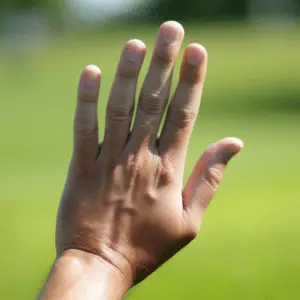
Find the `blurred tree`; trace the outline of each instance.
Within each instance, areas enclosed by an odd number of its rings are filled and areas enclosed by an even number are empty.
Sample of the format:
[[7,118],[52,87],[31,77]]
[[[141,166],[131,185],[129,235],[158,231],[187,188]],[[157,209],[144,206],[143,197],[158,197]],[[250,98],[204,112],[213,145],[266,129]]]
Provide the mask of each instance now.
[[238,18],[243,18],[249,15],[250,17],[254,14],[264,12],[272,14],[272,13],[277,11],[277,14],[288,15],[293,16],[291,15],[299,14],[300,0],[147,0],[143,4],[139,5],[135,11],[135,19],[143,19],[145,18],[151,21],[163,21],[167,19],[175,19],[179,21],[209,19],[216,19],[229,17]]
[[216,18],[232,16],[237,17],[241,17],[246,15],[247,11],[247,0],[177,0],[155,0],[151,1],[147,4],[148,8],[143,11],[143,15],[147,17],[150,20],[157,20],[161,21],[167,19],[175,19],[180,21],[187,20],[198,20],[201,18],[207,19],[208,18]]
[[0,21],[4,21],[8,18],[17,13],[17,14],[29,12],[34,12],[37,14],[43,15],[46,18],[48,18],[55,28],[60,29],[62,25],[61,7],[64,1],[60,0],[42,0],[44,1],[38,0],[0,0]]
[[58,9],[59,7],[60,0],[49,0],[45,1],[35,0],[1,0],[0,4],[0,8],[2,13],[6,11],[13,10],[18,10],[23,9],[27,10],[28,9],[45,9],[48,11],[54,11]]
[[300,0],[263,0],[265,1],[257,0],[251,0],[248,7],[250,16],[254,17],[265,16],[274,16],[286,18],[295,16],[299,12],[299,8]]

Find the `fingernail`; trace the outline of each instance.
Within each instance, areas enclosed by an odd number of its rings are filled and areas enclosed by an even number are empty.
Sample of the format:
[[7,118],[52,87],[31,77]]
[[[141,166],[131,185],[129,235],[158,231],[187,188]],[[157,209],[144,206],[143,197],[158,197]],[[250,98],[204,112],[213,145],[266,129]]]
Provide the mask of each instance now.
[[194,43],[195,44],[190,44],[187,50],[187,61],[190,65],[194,66],[198,66],[203,62],[206,60],[207,54],[207,53],[204,47],[198,44]]
[[228,141],[226,142],[231,142],[231,144],[234,144],[241,149],[244,148],[244,143],[241,139],[234,137],[229,137],[225,139]]
[[161,45],[171,45],[175,43],[177,41],[179,33],[176,29],[177,28],[161,28],[160,32],[159,33],[158,40],[158,44]]
[[158,42],[161,44],[165,45],[169,45],[175,43],[178,39],[179,41],[179,37],[184,35],[184,30],[182,26],[178,22],[172,21],[168,21],[161,25],[159,33]]
[[240,152],[243,147],[242,144],[231,144],[226,150],[222,152],[217,155],[217,161],[219,161],[221,163],[227,164],[232,158]]
[[99,78],[101,74],[100,70],[97,66],[91,65],[85,69],[85,78],[84,82],[86,87],[89,88],[94,88],[98,87],[99,83]]
[[143,59],[145,50],[145,44],[142,42],[138,40],[133,40],[129,41],[125,48],[125,52],[124,55],[125,55],[128,62],[131,63],[136,64],[140,64],[142,59]]

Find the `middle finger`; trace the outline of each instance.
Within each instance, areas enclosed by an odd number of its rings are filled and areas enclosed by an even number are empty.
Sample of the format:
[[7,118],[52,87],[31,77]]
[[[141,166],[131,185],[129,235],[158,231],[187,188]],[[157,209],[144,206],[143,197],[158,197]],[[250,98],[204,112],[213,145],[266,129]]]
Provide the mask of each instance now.
[[143,145],[150,146],[156,142],[157,134],[162,116],[169,97],[170,90],[174,65],[183,41],[184,33],[183,27],[178,22],[170,21],[161,25],[157,38],[154,51],[149,69],[140,94],[137,113],[131,137],[130,136],[129,146],[140,147]]

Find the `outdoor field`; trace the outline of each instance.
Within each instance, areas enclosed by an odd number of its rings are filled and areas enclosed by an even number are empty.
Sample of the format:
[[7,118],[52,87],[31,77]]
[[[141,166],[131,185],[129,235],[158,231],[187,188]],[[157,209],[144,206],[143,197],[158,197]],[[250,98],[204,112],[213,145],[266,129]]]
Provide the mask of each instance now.
[[[300,300],[300,58],[300,26],[286,27],[261,27],[237,22],[213,24],[184,24],[186,31],[185,45],[191,42],[201,42],[207,49],[209,56],[208,74],[200,114],[191,141],[185,173],[187,178],[201,153],[209,144],[223,137],[234,136],[241,138],[245,144],[245,148],[229,165],[217,194],[205,217],[199,238],[143,283],[128,293],[128,299],[159,300],[203,299],[208,300]],[[157,26],[147,25],[130,27],[122,26],[88,34],[79,33],[51,39],[46,49],[36,54],[20,57],[4,48],[0,48],[0,268],[0,300],[30,300],[35,298],[47,275],[55,256],[54,235],[56,212],[64,182],[72,149],[72,124],[76,98],[77,84],[81,69],[88,64],[96,64],[101,68],[103,75],[99,109],[100,135],[102,134],[105,106],[122,46],[128,39],[139,38],[147,44],[148,53],[140,79],[141,86],[150,59]],[[174,90],[178,75],[175,71]]]

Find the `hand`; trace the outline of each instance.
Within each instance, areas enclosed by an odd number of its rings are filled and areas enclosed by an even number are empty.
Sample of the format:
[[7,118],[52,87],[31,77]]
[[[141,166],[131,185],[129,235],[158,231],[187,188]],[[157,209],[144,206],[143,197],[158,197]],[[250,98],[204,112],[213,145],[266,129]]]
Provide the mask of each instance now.
[[107,106],[104,141],[99,145],[97,123],[97,103],[101,78],[101,71],[95,66],[87,66],[81,75],[74,129],[74,150],[67,181],[62,198],[57,221],[57,253],[59,257],[72,253],[82,253],[96,257],[110,265],[128,280],[128,287],[141,281],[197,236],[203,216],[221,180],[225,166],[232,157],[242,149],[241,140],[230,138],[224,139],[210,146],[200,158],[184,190],[182,185],[185,162],[189,139],[197,116],[206,72],[207,56],[205,49],[197,44],[190,44],[185,51],[181,67],[179,83],[168,109],[161,136],[157,139],[157,134],[162,117],[168,101],[174,65],[184,37],[184,31],[181,25],[175,22],[167,22],[160,27],[151,63],[139,97],[137,112],[132,131],[130,127],[133,119],[134,104],[138,75],[145,56],[145,46],[141,41],[131,40],[124,46]]

